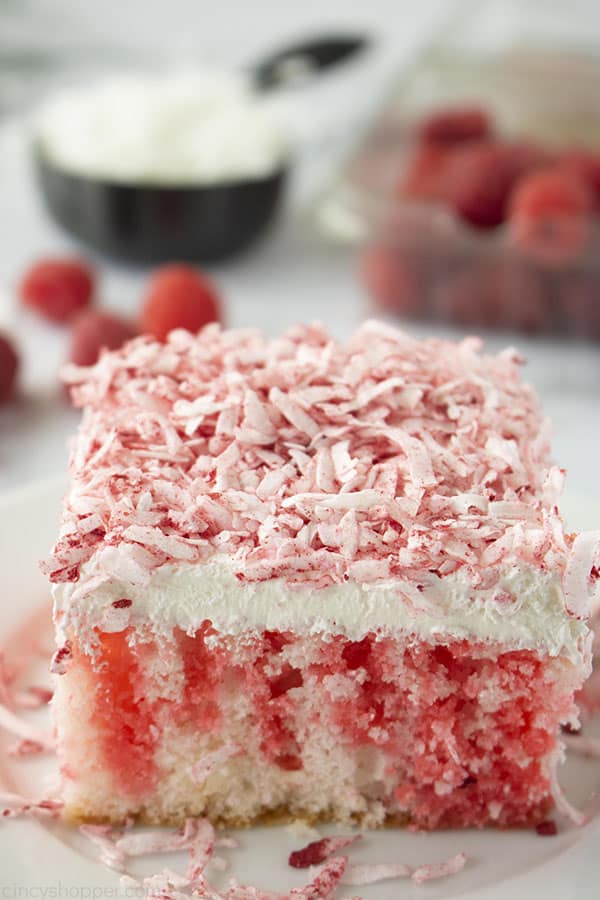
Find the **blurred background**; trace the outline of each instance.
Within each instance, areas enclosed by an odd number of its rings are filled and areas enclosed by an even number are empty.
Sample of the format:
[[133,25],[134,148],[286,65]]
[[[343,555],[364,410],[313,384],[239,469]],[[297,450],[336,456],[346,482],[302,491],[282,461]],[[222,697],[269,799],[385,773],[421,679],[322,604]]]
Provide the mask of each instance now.
[[[382,316],[418,335],[481,333],[490,350],[514,343],[528,362],[525,377],[535,385],[553,422],[556,458],[569,469],[569,490],[600,497],[597,452],[600,441],[600,110],[596,93],[600,68],[600,10],[594,0],[510,0],[391,2],[387,0],[221,3],[186,0],[81,3],[76,0],[0,0],[0,492],[65,472],[65,442],[79,419],[59,385],[58,370],[64,361],[91,362],[103,344],[116,345],[132,330],[157,331],[157,307],[166,302],[172,320],[186,291],[197,298],[199,315],[220,316],[228,326],[257,326],[272,334],[300,320],[322,319],[335,336],[344,338],[367,316]],[[160,279],[169,263],[191,263],[199,274],[195,288],[188,270]]]

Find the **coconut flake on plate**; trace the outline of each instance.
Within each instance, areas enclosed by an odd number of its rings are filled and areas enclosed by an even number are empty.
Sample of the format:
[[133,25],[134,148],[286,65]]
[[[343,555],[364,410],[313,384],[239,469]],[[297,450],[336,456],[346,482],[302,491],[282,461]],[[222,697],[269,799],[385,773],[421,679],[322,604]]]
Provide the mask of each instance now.
[[435,880],[456,874],[463,869],[467,861],[467,855],[463,851],[441,862],[422,865],[414,869],[411,876],[412,881],[416,884],[422,884],[428,881]]

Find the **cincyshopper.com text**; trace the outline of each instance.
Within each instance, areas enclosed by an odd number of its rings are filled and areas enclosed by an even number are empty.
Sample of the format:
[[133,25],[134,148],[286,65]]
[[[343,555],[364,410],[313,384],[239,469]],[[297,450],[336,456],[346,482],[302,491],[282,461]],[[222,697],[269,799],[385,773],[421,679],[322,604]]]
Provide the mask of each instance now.
[[0,882],[0,900],[122,900],[142,900],[146,895],[146,890],[141,886],[128,885],[111,887],[107,886],[84,884],[66,884],[61,881],[51,883],[22,885],[24,884]]

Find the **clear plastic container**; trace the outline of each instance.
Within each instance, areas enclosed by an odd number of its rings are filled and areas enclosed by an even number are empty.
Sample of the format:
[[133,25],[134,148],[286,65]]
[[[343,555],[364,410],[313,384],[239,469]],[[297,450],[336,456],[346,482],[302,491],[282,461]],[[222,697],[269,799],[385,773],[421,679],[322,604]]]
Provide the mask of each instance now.
[[552,166],[564,148],[580,148],[597,152],[600,173],[600,8],[596,2],[537,0],[494,0],[484,3],[464,3],[443,33],[393,87],[379,113],[318,207],[319,222],[331,237],[354,242],[361,250],[360,272],[376,308],[420,318],[445,320],[470,328],[502,328],[600,339],[600,206],[585,219],[585,233],[573,253],[540,255],[518,241],[511,221],[485,229],[468,224],[449,205],[435,200],[409,199],[399,190],[415,152],[417,123],[435,110],[475,104],[491,116],[499,140],[542,148]]

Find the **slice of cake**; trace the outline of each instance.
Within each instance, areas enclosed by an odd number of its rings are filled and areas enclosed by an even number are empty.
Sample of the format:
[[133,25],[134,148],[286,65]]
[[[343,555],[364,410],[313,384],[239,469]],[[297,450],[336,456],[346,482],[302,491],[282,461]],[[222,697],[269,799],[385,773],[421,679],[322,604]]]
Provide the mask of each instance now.
[[421,827],[528,824],[544,819],[557,794],[561,726],[578,723],[574,695],[590,670],[590,634],[586,621],[595,586],[597,545],[592,535],[566,535],[557,508],[563,473],[550,466],[547,433],[533,391],[519,382],[519,361],[513,352],[484,356],[477,341],[418,341],[379,323],[368,323],[345,344],[337,344],[319,326],[299,327],[270,342],[253,331],[223,331],[211,325],[196,337],[177,330],[163,346],[142,337],[88,369],[70,368],[66,376],[85,415],[74,446],[60,538],[47,568],[54,585],[57,640],[55,712],[67,816],[73,820],[175,822],[202,813],[218,824],[239,825],[280,817],[365,823],[412,822]]

